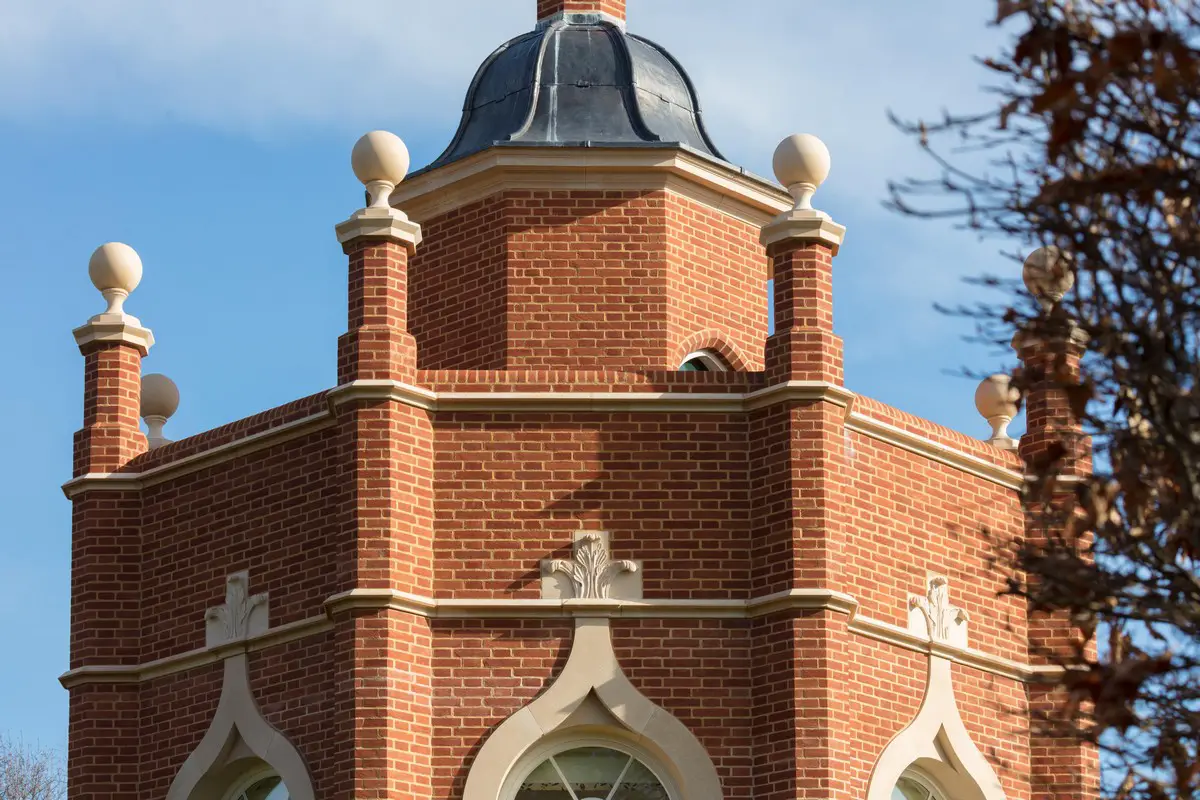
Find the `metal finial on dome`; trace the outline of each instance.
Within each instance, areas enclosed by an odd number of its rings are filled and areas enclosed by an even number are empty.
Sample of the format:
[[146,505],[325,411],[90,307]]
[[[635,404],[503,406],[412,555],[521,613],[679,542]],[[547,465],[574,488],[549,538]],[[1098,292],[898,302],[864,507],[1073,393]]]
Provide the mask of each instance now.
[[354,145],[351,155],[351,165],[356,176],[366,187],[370,197],[369,208],[387,208],[390,192],[406,177],[410,164],[410,156],[407,147],[399,137],[387,131],[375,130],[363,135]]
[[987,441],[998,448],[1005,450],[1016,449],[1018,442],[1007,434],[1007,426],[1017,414],[1020,395],[1016,387],[1012,386],[1010,376],[1003,373],[991,375],[980,382],[975,394],[975,404],[978,411],[992,427],[992,434]]
[[89,276],[93,284],[109,304],[104,314],[124,316],[124,303],[129,294],[136,288],[142,278],[143,266],[140,258],[133,248],[121,242],[109,242],[96,249],[89,260]]
[[795,201],[795,210],[814,210],[811,201],[817,189],[828,177],[831,166],[831,158],[828,148],[819,138],[810,134],[794,134],[784,139],[776,148],[773,158],[773,168],[779,182],[785,186]]
[[146,423],[148,430],[148,445],[152,449],[171,442],[163,436],[163,429],[166,422],[177,410],[180,400],[178,388],[173,381],[164,375],[156,373],[143,375],[141,382],[140,414]]

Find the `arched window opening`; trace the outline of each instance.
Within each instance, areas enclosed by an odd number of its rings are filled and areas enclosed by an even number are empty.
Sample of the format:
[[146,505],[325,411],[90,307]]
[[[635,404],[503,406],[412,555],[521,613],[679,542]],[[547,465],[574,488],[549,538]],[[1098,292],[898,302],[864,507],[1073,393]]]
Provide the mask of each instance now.
[[948,800],[930,779],[919,773],[909,770],[899,780],[891,795],[891,800]]
[[242,780],[233,791],[227,795],[228,800],[289,800],[289,796],[286,786],[278,775],[272,773],[264,774],[260,772],[247,779]]
[[672,789],[665,772],[653,763],[652,756],[635,746],[616,743],[605,738],[559,740],[558,745],[533,748],[515,767],[500,796],[504,800],[678,800],[678,793]]
[[687,355],[679,371],[718,372],[728,371],[729,367],[717,353],[709,350],[702,350]]

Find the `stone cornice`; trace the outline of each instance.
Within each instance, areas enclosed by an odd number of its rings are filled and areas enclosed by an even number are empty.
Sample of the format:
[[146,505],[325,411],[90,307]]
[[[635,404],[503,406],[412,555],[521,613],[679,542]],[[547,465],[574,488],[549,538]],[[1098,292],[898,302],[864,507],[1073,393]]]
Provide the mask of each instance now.
[[137,665],[102,665],[77,667],[60,676],[59,681],[67,689],[90,683],[121,684],[135,684],[219,662],[236,653],[251,653],[332,630],[333,624],[327,615],[320,615],[271,628],[258,635],[210,647],[204,647]]
[[750,618],[795,610],[829,609],[852,615],[859,605],[854,598],[841,592],[818,589],[796,589],[747,600],[714,599],[656,600],[582,599],[433,599],[391,590],[358,589],[332,596],[326,602],[327,611],[332,615],[350,610],[386,608],[429,618],[446,619],[533,619],[590,617],[640,619],[685,618]]
[[1025,664],[970,648],[957,647],[914,634],[905,628],[867,617],[855,617],[851,619],[849,626],[851,632],[884,643],[928,655],[937,655],[955,663],[1022,682],[1032,682],[1043,676],[1051,677],[1060,673],[1061,669],[1057,667]]
[[787,381],[750,392],[742,396],[745,410],[752,410],[779,403],[790,402],[823,401],[848,410],[852,407],[856,394],[842,386],[826,382],[812,381]]
[[321,412],[219,445],[140,472],[120,473],[89,473],[75,478],[63,484],[62,489],[68,499],[88,490],[113,491],[139,490],[180,476],[298,438],[333,425],[336,418],[328,411]]
[[72,669],[59,678],[66,689],[89,683],[135,684],[217,662],[234,653],[257,651],[332,630],[335,617],[348,612],[389,610],[429,619],[548,619],[609,618],[632,619],[751,619],[770,615],[814,611],[827,611],[848,616],[851,633],[918,653],[937,655],[964,666],[1025,683],[1060,675],[1060,667],[1029,665],[973,649],[936,642],[895,625],[859,615],[857,599],[839,591],[820,589],[795,589],[746,600],[711,599],[589,600],[495,599],[436,599],[393,590],[356,589],[334,595],[325,600],[325,614],[271,628],[258,635],[208,648],[201,648],[138,665],[86,666]]
[[956,469],[1015,491],[1019,491],[1025,486],[1025,479],[1022,474],[1012,469],[994,464],[974,455],[851,410],[846,419],[846,427],[851,430]]
[[1020,491],[1027,481],[1021,473],[945,444],[900,428],[853,410],[856,395],[844,387],[822,382],[789,381],[750,392],[706,393],[676,392],[581,392],[561,391],[539,392],[435,392],[409,384],[386,380],[358,381],[333,388],[327,395],[329,410],[166,463],[140,473],[87,474],[67,482],[62,489],[69,499],[86,490],[128,491],[138,489],[334,425],[338,407],[348,402],[365,400],[398,402],[432,412],[451,411],[537,412],[542,411],[576,411],[740,413],[784,402],[828,402],[846,410],[845,425],[850,430],[1015,491]]
[[785,190],[773,183],[683,149],[673,148],[525,148],[504,146],[492,148],[440,168],[408,178],[391,193],[390,203],[421,222],[505,190],[648,190],[669,189],[757,227],[765,225],[781,213],[793,207],[794,202]]

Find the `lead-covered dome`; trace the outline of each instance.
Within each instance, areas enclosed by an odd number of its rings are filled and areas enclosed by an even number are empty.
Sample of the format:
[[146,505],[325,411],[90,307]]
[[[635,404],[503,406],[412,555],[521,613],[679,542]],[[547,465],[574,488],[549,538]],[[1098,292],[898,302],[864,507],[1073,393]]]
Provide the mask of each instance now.
[[626,32],[621,25],[594,14],[567,14],[502,45],[479,68],[467,93],[462,121],[450,146],[427,169],[441,166],[493,146],[605,146],[628,147],[681,146],[714,158],[725,160],[705,132],[699,103],[691,81],[680,64],[659,45]]

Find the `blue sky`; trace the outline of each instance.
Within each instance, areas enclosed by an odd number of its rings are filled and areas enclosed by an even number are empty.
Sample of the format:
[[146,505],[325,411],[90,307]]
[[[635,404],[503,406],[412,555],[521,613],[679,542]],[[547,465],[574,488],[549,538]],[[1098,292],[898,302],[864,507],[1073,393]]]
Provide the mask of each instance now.
[[[9,421],[0,484],[0,629],[10,656],[0,660],[0,729],[57,747],[66,745],[67,695],[55,679],[67,667],[70,507],[58,487],[69,477],[71,438],[81,421],[82,363],[70,331],[103,307],[85,272],[89,253],[106,240],[126,241],[142,254],[146,275],[126,307],[154,330],[157,341],[144,368],[176,379],[183,399],[166,435],[181,438],[330,386],[334,383],[336,338],[345,326],[345,264],[331,227],[361,204],[362,191],[348,168],[350,146],[366,130],[385,127],[406,139],[418,167],[435,158],[455,130],[466,86],[477,65],[499,43],[532,27],[534,0],[213,0],[165,3],[158,0],[0,0],[0,260],[11,341],[0,391],[0,417]],[[969,324],[937,315],[931,306],[979,296],[961,277],[987,271],[1017,275],[1001,241],[979,242],[942,224],[902,220],[881,207],[887,180],[932,170],[914,145],[888,126],[888,108],[910,117],[986,107],[985,76],[970,57],[994,49],[999,35],[986,27],[991,1],[824,0],[630,0],[630,29],[665,44],[691,71],[712,136],[730,159],[765,176],[777,141],[793,131],[821,135],[833,153],[833,174],[814,202],[850,229],[835,268],[836,326],[845,341],[848,387],[982,438],[989,430],[973,409],[974,382],[946,374],[964,366],[980,371],[1004,366],[1007,356],[961,341]]]

